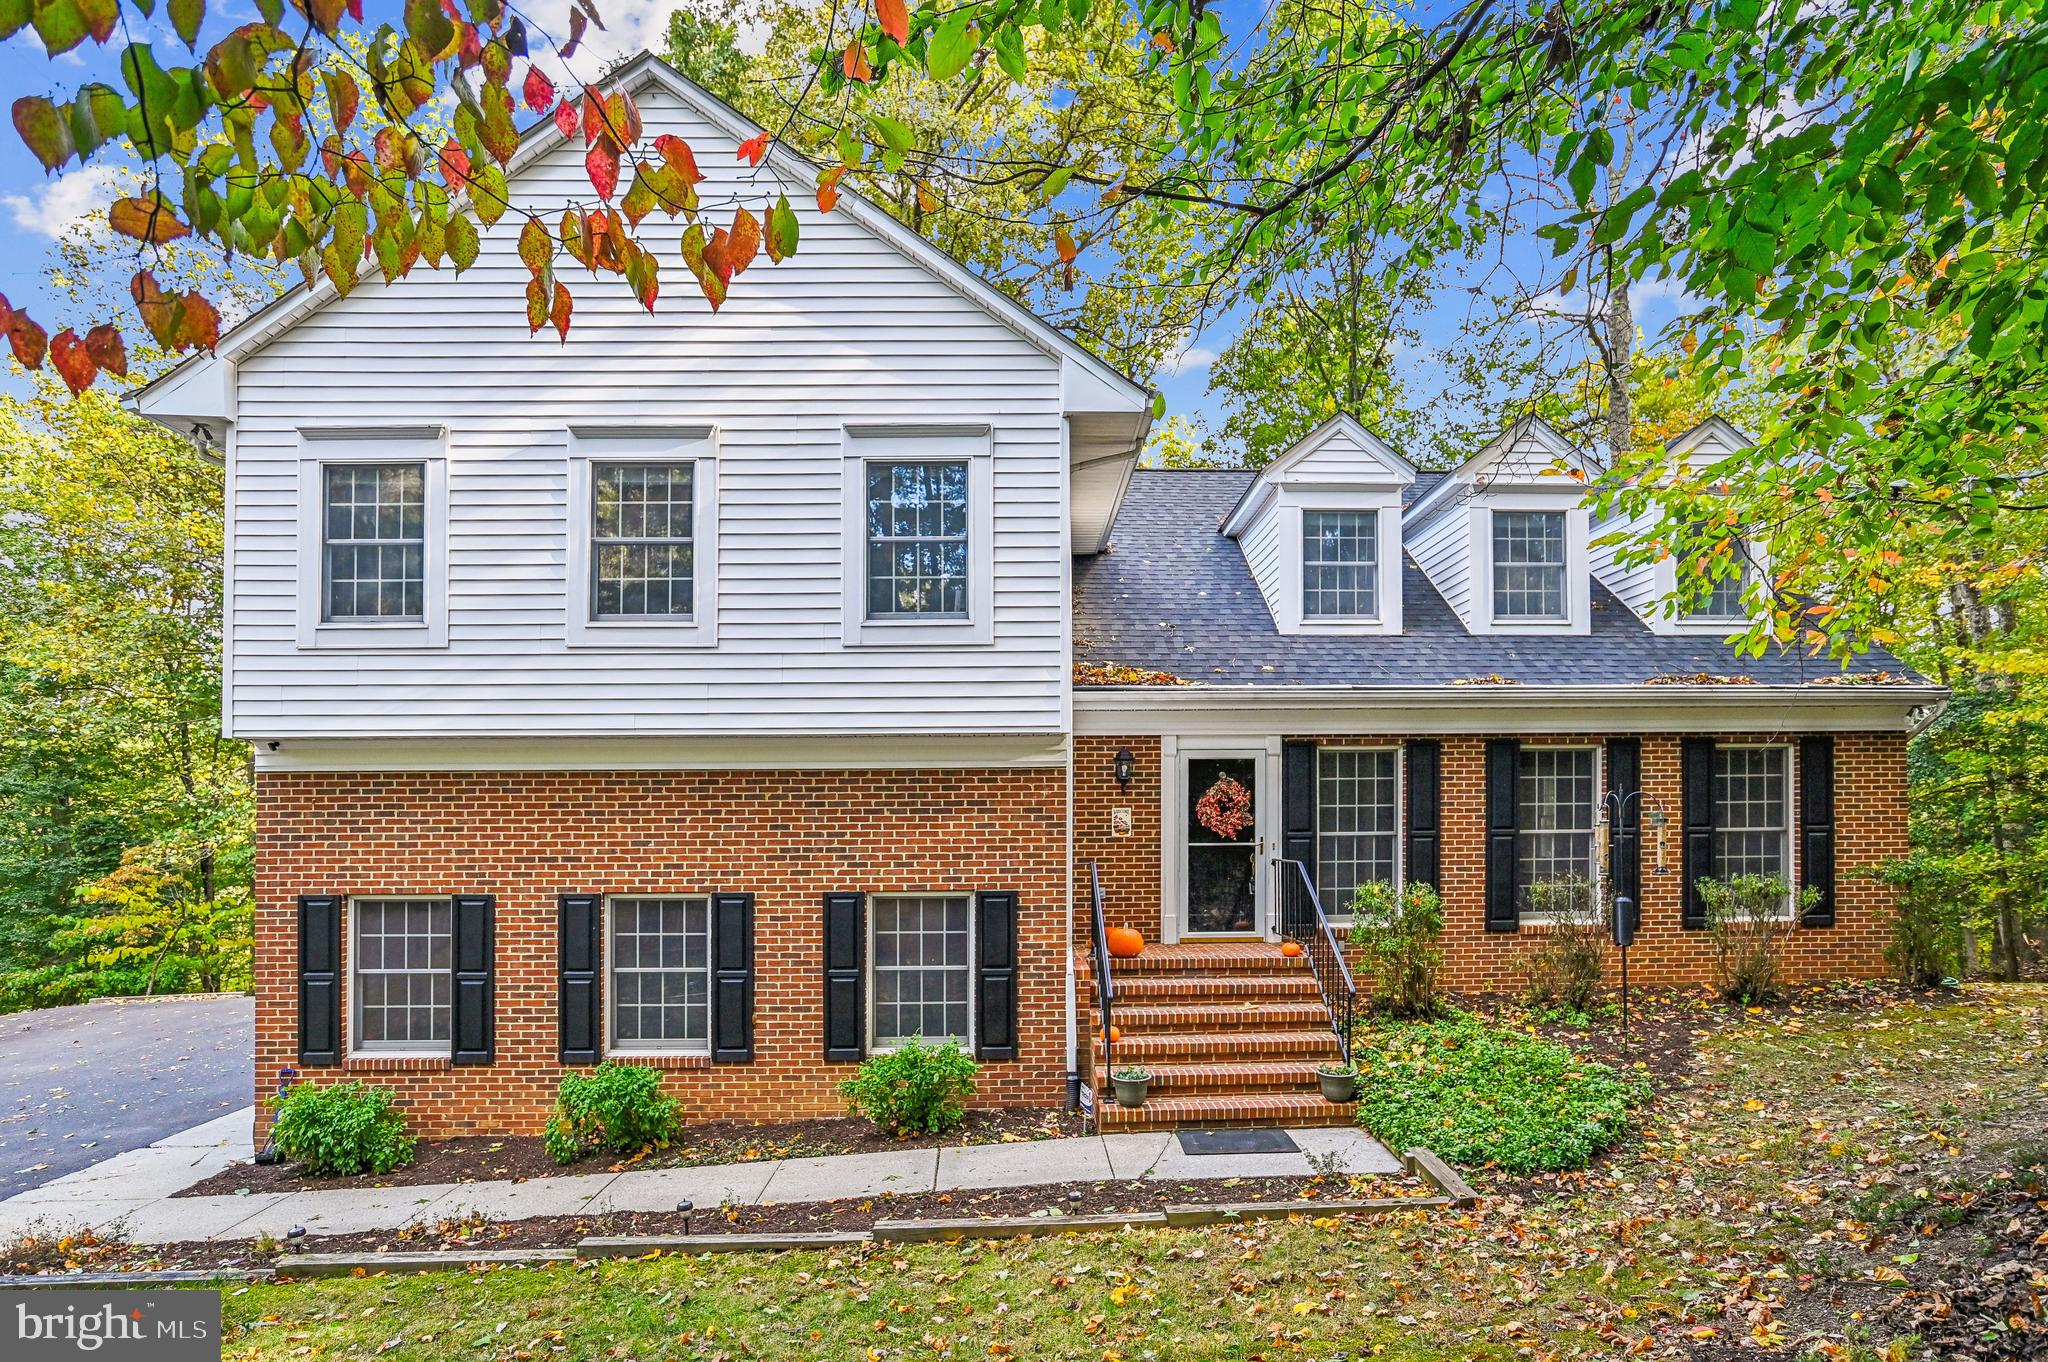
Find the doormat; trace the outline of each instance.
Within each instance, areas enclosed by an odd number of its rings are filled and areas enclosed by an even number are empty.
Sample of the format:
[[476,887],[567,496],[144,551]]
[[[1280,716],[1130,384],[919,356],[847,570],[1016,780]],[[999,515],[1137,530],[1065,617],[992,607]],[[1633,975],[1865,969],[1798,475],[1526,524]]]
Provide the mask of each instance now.
[[1177,1133],[1182,1152],[1190,1156],[1209,1155],[1284,1153],[1299,1152],[1299,1148],[1285,1130],[1269,1128],[1246,1129],[1182,1130]]

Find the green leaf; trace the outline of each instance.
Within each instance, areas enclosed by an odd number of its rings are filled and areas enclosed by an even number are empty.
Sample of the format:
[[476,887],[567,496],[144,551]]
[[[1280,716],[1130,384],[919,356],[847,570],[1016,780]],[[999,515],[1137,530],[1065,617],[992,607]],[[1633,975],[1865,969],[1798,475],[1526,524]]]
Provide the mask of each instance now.
[[49,172],[71,160],[76,148],[67,122],[51,99],[41,96],[24,96],[15,100],[12,111],[14,124],[23,141]]
[[1057,197],[1068,185],[1074,173],[1074,168],[1070,166],[1063,166],[1056,169],[1046,177],[1041,186],[1042,196],[1048,200]]
[[480,244],[477,230],[466,214],[456,214],[450,217],[446,229],[447,252],[458,273],[472,265],[478,257]]
[[1889,213],[1898,214],[1904,210],[1905,198],[1903,186],[1898,176],[1889,166],[1879,162],[1873,162],[1865,171],[1863,179],[1863,189],[1866,196],[1879,208]]
[[898,120],[876,115],[869,121],[878,140],[889,150],[900,154],[908,152],[914,144],[914,135],[908,127]]
[[943,82],[957,76],[965,67],[976,47],[976,37],[971,27],[973,10],[964,7],[952,13],[932,35],[927,51],[926,63],[928,72],[934,80]]
[[1005,25],[995,31],[991,43],[999,65],[1014,82],[1022,84],[1027,77],[1027,63],[1023,31],[1014,25]]
[[196,50],[196,41],[205,16],[205,0],[168,0],[166,13],[179,37],[184,41],[189,49]]

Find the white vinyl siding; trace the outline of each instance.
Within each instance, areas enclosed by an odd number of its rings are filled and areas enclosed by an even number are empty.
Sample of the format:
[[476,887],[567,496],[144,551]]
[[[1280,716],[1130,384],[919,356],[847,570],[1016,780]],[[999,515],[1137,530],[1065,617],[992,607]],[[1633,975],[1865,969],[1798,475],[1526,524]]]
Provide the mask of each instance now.
[[1468,515],[1463,507],[1454,507],[1438,513],[1409,535],[1403,527],[1408,553],[1450,607],[1468,627],[1472,627],[1472,555],[1468,535]]
[[[486,231],[479,261],[461,276],[422,265],[391,285],[374,277],[238,359],[230,460],[233,566],[228,605],[230,725],[247,738],[1060,733],[1067,686],[1066,436],[1060,362],[846,215],[816,213],[809,188],[737,161],[732,140],[652,86],[640,101],[648,137],[674,132],[693,143],[707,205],[743,199],[758,213],[785,187],[801,221],[802,251],[779,266],[758,259],[715,317],[682,268],[667,269],[652,317],[615,277],[569,279],[577,304],[568,343],[527,333],[515,230]],[[313,652],[298,643],[294,574],[303,530],[294,490],[302,425],[361,423],[367,403],[381,420],[446,427],[446,647]],[[843,636],[847,537],[843,478],[849,426],[901,422],[906,415],[947,428],[975,427],[987,470],[989,529],[974,557],[990,607],[969,647],[849,647]],[[716,564],[704,622],[717,621],[716,645],[687,648],[567,637],[587,587],[570,579],[570,527],[589,511],[570,502],[571,451],[601,459],[571,427],[631,421],[716,430]],[[513,180],[514,214],[589,197],[580,143],[550,151]],[[658,259],[677,261],[682,224],[655,213],[641,236]]]

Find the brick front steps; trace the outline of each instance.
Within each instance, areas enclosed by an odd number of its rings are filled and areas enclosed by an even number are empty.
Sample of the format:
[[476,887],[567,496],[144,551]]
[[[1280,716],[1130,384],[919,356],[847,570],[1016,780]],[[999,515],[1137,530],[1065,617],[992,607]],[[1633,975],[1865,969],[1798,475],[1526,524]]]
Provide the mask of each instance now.
[[1302,957],[1284,957],[1277,946],[1261,943],[1199,943],[1180,946],[1149,946],[1138,958],[1111,962],[1118,993],[1113,1018],[1120,1037],[1113,1050],[1117,1067],[1140,1063],[1154,1075],[1147,1104],[1136,1110],[1116,1106],[1090,972],[1083,966],[1084,997],[1090,1005],[1098,1125],[1104,1132],[1223,1126],[1344,1126],[1352,1123],[1354,1106],[1324,1102],[1316,1087],[1315,1066],[1341,1057],[1313,975]]

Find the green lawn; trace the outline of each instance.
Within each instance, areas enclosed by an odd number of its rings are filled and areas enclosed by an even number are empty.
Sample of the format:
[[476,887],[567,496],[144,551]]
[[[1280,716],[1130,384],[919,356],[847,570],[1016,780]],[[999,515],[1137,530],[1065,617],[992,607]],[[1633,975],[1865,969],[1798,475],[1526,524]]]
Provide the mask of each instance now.
[[1651,1107],[1641,1132],[1601,1173],[1495,1183],[1481,1210],[1355,1222],[1311,1220],[1261,1226],[756,1258],[662,1259],[596,1266],[264,1286],[226,1297],[227,1356],[542,1359],[1050,1358],[1095,1361],[1359,1356],[1494,1359],[1686,1355],[1751,1339],[1775,1355],[1897,1359],[1931,1355],[1877,1317],[1899,1291],[1968,1269],[1983,1238],[1972,1210],[2048,1126],[2048,986],[1974,988],[1961,1000],[1743,1019],[1705,1042],[1696,1079]]

